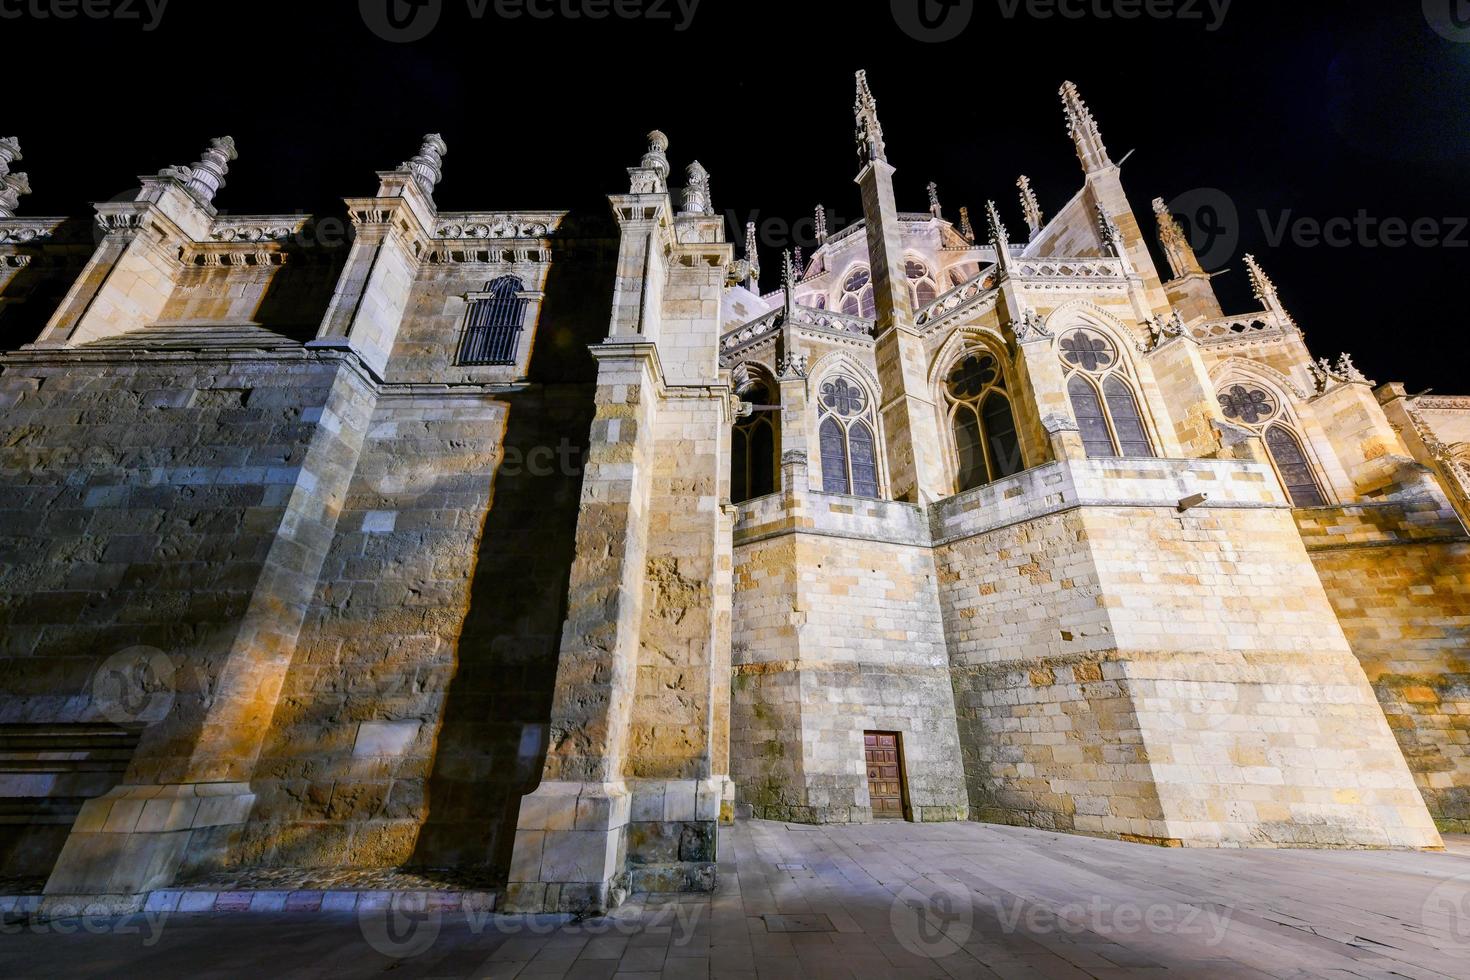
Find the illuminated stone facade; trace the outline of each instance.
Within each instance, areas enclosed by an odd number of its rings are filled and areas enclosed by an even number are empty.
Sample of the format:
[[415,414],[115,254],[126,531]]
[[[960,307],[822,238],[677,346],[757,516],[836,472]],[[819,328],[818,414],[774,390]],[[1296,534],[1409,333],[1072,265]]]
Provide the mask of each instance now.
[[14,216],[29,180],[10,171],[21,146],[0,140],[0,398],[0,644],[8,874],[48,876],[47,897],[135,908],[148,892],[217,868],[481,868],[502,880],[508,909],[585,910],[615,904],[627,889],[706,889],[713,883],[720,823],[744,814],[805,823],[876,819],[865,744],[896,735],[900,776],[892,808],[915,821],[983,819],[1178,846],[1439,847],[1439,829],[1470,830],[1470,540],[1466,536],[1470,402],[1370,383],[1347,356],[1317,361],[1261,265],[1245,257],[1260,309],[1227,316],[1178,225],[1160,201],[1139,220],[1092,115],[1070,83],[1060,93],[1084,180],[1050,218],[1028,178],[1018,182],[1026,234],[1014,240],[992,202],[979,239],[966,209],[953,224],[930,184],[928,212],[900,212],[876,100],[861,74],[855,108],[862,221],[830,232],[818,211],[819,247],[763,292],[753,236],[738,259],[698,162],[672,190],[667,138],[656,132],[608,214],[439,211],[433,197],[449,147],[433,135],[370,196],[346,201],[352,228],[332,242],[326,218],[223,216],[213,205],[238,149],[219,138],[197,163],[144,179],[136,200],[98,205],[97,225]]

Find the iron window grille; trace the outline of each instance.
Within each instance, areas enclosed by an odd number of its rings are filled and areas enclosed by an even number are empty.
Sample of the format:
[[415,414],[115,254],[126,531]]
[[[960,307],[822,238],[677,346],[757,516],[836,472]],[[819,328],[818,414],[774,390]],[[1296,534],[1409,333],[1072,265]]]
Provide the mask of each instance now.
[[516,363],[520,336],[524,327],[525,312],[529,301],[520,295],[524,289],[522,282],[514,277],[503,277],[490,282],[485,291],[486,295],[469,301],[465,329],[459,346],[457,363],[463,365],[512,365]]

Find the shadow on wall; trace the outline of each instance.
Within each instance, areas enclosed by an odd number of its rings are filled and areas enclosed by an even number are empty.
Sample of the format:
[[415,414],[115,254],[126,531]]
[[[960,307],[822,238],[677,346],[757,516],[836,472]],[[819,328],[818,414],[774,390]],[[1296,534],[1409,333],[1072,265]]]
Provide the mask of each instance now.
[[296,240],[285,248],[285,264],[272,276],[255,314],[255,320],[267,329],[302,343],[314,340],[324,311],[328,308],[350,250],[346,235],[340,230],[347,220],[341,217],[313,218],[303,227]]
[[508,870],[521,796],[536,788],[543,765],[574,546],[584,461],[592,415],[596,367],[587,347],[604,339],[609,320],[617,251],[617,231],[609,218],[587,216],[606,211],[605,203],[597,212],[571,212],[559,232],[529,370],[531,386],[510,397],[503,458],[498,469],[471,585],[469,610],[459,640],[456,672],[449,688],[427,792],[428,814],[418,836],[412,863],[421,867],[486,867],[499,876]]
[[36,341],[82,271],[92,252],[92,220],[83,218],[68,220],[58,227],[52,238],[18,248],[17,253],[27,263],[7,278],[5,273],[12,270],[0,268],[0,351],[12,351]]

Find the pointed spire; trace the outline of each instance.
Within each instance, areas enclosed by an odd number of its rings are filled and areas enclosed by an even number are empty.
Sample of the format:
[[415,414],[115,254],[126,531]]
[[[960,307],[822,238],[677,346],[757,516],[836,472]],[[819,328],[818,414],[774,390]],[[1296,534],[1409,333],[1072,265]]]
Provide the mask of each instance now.
[[928,199],[930,212],[934,217],[942,220],[943,216],[938,194],[938,187],[936,182],[931,181],[927,186]]
[[969,241],[973,243],[975,240],[975,235],[968,208],[962,206],[960,209],[960,231],[962,236]]
[[856,74],[857,94],[854,109],[857,124],[856,139],[859,158],[863,166],[873,161],[886,161],[886,151],[881,127],[877,115],[877,104],[868,84],[865,70],[858,70]]
[[192,167],[184,166],[167,168],[160,172],[160,177],[172,178],[182,183],[187,190],[207,205],[211,204],[218,191],[225,186],[224,178],[228,171],[228,164],[239,158],[233,138],[226,136],[212,140],[209,147]]
[[1010,266],[1009,243],[1008,233],[999,213],[994,201],[987,201],[986,208],[990,243],[995,249],[997,253],[997,267],[1002,274],[1008,274]]
[[1151,203],[1158,222],[1158,238],[1161,246],[1164,250],[1172,272],[1173,278],[1177,279],[1192,275],[1201,275],[1205,272],[1200,265],[1193,248],[1180,224],[1173,216],[1162,198],[1157,198]]
[[21,196],[31,192],[27,174],[22,172],[10,173],[10,164],[23,158],[18,140],[14,137],[0,138],[0,218],[13,218]]
[[1008,232],[1001,217],[994,201],[987,201],[986,209],[989,228],[989,242],[999,248],[1007,247],[1009,243]]
[[805,276],[805,264],[803,254],[803,250],[801,246],[796,246],[794,250],[794,265],[798,281]]
[[815,210],[815,230],[816,240],[819,247],[824,244],[828,237],[827,217],[824,206],[818,203]]
[[1016,182],[1020,192],[1020,200],[1023,214],[1029,229],[1031,239],[1035,239],[1044,224],[1044,216],[1028,176],[1022,174]]
[[760,276],[760,271],[756,232],[756,222],[748,221],[746,225],[745,248],[745,257],[748,263],[749,275],[746,281],[746,287],[755,292]]
[[1090,174],[1106,169],[1112,165],[1098,127],[1090,111],[1082,99],[1075,84],[1067,80],[1060,91],[1065,110],[1069,133],[1073,140],[1085,173]]
[[447,145],[439,134],[429,134],[424,137],[418,154],[402,164],[400,168],[411,172],[416,182],[425,195],[431,197],[438,182],[442,179],[443,171],[442,158],[448,151]]
[[782,284],[784,296],[784,306],[787,323],[794,317],[795,306],[795,297],[794,288],[797,280],[793,262],[792,254],[789,250],[783,252]]
[[1254,296],[1263,303],[1266,309],[1276,312],[1285,313],[1273,282],[1252,254],[1248,254],[1243,257],[1247,267]]

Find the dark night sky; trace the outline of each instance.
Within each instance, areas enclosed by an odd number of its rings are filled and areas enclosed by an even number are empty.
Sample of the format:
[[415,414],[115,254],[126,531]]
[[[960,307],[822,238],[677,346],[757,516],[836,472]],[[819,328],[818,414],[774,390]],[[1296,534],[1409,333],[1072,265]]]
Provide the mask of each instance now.
[[[35,193],[21,203],[23,215],[77,213],[136,185],[136,175],[195,160],[209,137],[229,133],[242,151],[217,204],[231,213],[341,212],[340,198],[372,193],[375,173],[412,155],[423,132],[441,131],[451,147],[437,197],[442,209],[565,208],[626,188],[623,169],[637,161],[648,128],[665,129],[677,171],[695,156],[711,171],[715,205],[742,223],[750,210],[788,221],[805,217],[819,200],[844,220],[858,214],[852,130],[853,69],[866,66],[877,96],[903,209],[924,210],[926,182],[936,180],[949,216],[995,197],[1014,232],[1022,227],[1013,184],[1028,172],[1050,214],[1081,180],[1055,91],[1065,77],[1078,82],[1116,159],[1136,148],[1123,179],[1143,220],[1152,197],[1210,200],[1195,189],[1220,188],[1242,216],[1217,263],[1233,270],[1218,283],[1230,312],[1251,305],[1239,255],[1256,251],[1319,355],[1350,349],[1369,376],[1449,393],[1470,390],[1449,352],[1466,349],[1449,291],[1470,274],[1470,230],[1458,229],[1458,247],[1271,244],[1258,216],[1303,218],[1435,219],[1435,234],[1449,238],[1470,212],[1470,43],[1454,43],[1432,30],[1418,0],[1366,3],[1235,0],[1217,31],[1202,0],[1203,20],[1071,20],[1002,15],[1010,0],[973,0],[973,19],[954,41],[924,44],[900,31],[888,2],[700,2],[685,32],[668,20],[472,19],[465,0],[446,0],[439,26],[420,43],[390,44],[368,30],[356,0],[171,0],[156,31],[132,21],[0,19],[9,82],[0,131],[21,138]],[[774,270],[785,239],[768,224],[762,262]],[[0,0],[2,11],[57,0]]]

